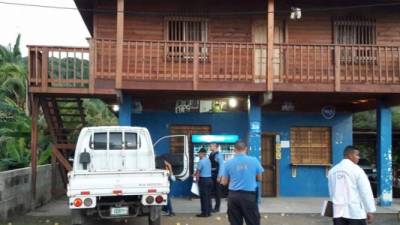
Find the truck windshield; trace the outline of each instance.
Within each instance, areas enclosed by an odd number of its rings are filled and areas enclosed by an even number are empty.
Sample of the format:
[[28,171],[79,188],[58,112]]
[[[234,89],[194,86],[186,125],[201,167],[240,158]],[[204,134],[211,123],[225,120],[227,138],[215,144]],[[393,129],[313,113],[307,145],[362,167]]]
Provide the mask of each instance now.
[[107,139],[107,132],[100,132],[98,133],[94,133],[93,136],[93,150],[123,150],[121,149],[130,150],[136,150],[141,147],[140,146],[137,133],[129,132],[124,133],[124,139],[123,137],[123,133],[121,132],[109,132],[109,135]]
[[112,150],[121,150],[122,148],[122,133],[120,132],[110,132],[109,149]]
[[101,132],[103,133],[96,133],[94,134],[93,143],[93,149],[96,150],[106,150],[107,148],[107,133],[105,132]]

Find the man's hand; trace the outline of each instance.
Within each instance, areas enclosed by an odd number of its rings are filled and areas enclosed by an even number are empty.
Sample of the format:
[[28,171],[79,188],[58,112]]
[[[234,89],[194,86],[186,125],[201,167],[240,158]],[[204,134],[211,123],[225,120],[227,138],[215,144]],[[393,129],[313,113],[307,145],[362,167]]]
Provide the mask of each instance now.
[[218,177],[217,178],[217,183],[221,183],[222,179],[220,176]]
[[374,217],[372,213],[367,213],[367,221],[368,223],[372,223]]

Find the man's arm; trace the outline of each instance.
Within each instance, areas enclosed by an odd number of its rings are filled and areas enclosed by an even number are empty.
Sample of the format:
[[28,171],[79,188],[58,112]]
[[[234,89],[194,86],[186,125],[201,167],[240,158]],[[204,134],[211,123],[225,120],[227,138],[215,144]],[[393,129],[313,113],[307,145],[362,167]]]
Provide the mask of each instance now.
[[217,160],[219,165],[219,168],[217,178],[217,182],[221,182],[221,180],[224,168],[224,162],[223,157],[220,151],[217,156]]
[[256,180],[259,181],[263,180],[262,179],[262,173],[258,173],[256,176]]
[[229,178],[225,176],[222,176],[221,179],[220,183],[225,186],[227,186],[229,182]]
[[371,222],[373,217],[372,213],[376,211],[376,208],[374,199],[370,183],[367,176],[366,175],[363,171],[357,179],[357,190],[358,188],[360,198],[367,213],[369,222]]

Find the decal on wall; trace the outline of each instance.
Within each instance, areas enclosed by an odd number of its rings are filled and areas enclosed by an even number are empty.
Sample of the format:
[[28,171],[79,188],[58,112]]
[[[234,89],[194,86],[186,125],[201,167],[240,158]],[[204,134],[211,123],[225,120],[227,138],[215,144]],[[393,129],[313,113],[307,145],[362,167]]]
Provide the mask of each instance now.
[[321,113],[324,118],[328,120],[329,120],[335,117],[336,111],[334,106],[326,105],[328,106],[325,106],[321,109]]

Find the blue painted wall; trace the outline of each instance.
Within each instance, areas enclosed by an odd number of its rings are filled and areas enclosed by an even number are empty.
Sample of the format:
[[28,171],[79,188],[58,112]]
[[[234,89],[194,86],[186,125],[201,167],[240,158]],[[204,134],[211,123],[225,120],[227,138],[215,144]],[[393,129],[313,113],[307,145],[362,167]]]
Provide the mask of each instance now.
[[[148,128],[154,141],[161,137],[169,134],[169,125],[181,125],[185,124],[196,125],[211,125],[212,134],[237,134],[244,139],[246,138],[249,130],[249,121],[247,112],[235,113],[192,113],[176,114],[172,112],[144,112],[141,114],[132,114],[132,123],[136,126],[143,126]],[[280,134],[282,140],[290,140],[290,127],[295,126],[328,126],[332,128],[333,165],[341,161],[343,149],[347,145],[352,144],[352,117],[350,113],[338,113],[333,119],[329,120],[324,119],[320,113],[281,113],[263,113],[262,118],[262,131],[275,132]],[[280,171],[279,180],[280,185],[279,190],[280,196],[327,196],[328,192],[326,175],[326,171],[324,167],[297,167],[297,177],[292,177],[290,162],[290,148],[283,148],[279,167]],[[174,196],[190,196],[191,178],[184,182],[176,182],[171,189]],[[157,150],[156,155],[166,154],[169,148],[167,142],[165,142],[155,150]]]
[[[267,113],[263,115],[262,126],[263,131],[280,133],[280,140],[290,140],[290,128],[296,126],[326,126],[331,127],[332,141],[332,156],[333,164],[336,164],[341,161],[343,151],[345,146],[352,144],[352,116],[348,113],[338,113],[333,119],[329,120],[324,119],[320,113]],[[279,184],[280,182],[279,190],[280,196],[316,196],[328,196],[328,191],[326,173],[325,167],[305,166],[297,167],[297,176],[293,178],[290,162],[290,148],[282,148],[282,156],[279,167]]]
[[[169,125],[182,125],[186,124],[191,125],[210,125],[211,127],[212,134],[237,134],[241,139],[246,138],[248,127],[248,119],[247,112],[235,113],[190,113],[176,114],[172,112],[144,112],[141,114],[133,114],[132,119],[133,125],[147,127],[152,137],[153,142],[163,136],[169,135]],[[190,179],[184,182],[174,182],[172,189],[172,194],[175,196],[191,196],[190,189],[192,180]],[[156,154],[161,155],[168,152],[169,149],[168,142],[163,141],[156,149]]]

